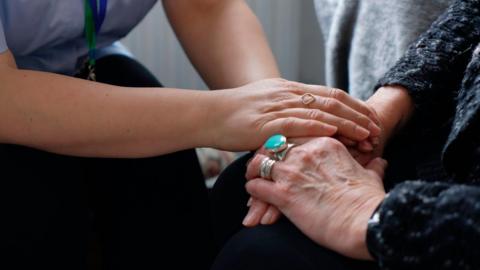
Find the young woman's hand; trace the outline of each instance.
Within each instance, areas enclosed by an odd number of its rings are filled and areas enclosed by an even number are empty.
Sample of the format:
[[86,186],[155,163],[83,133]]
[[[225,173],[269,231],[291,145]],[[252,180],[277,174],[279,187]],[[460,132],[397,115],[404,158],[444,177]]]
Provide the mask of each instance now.
[[241,151],[258,149],[269,136],[279,133],[289,137],[311,137],[341,135],[351,140],[360,141],[364,140],[371,136],[378,136],[381,130],[372,118],[375,114],[366,103],[353,98],[348,95],[343,91],[322,86],[308,85],[281,79],[267,79],[235,89],[216,91],[210,94],[214,95],[213,102],[208,108],[206,140],[210,141],[208,145],[217,148],[234,151]]

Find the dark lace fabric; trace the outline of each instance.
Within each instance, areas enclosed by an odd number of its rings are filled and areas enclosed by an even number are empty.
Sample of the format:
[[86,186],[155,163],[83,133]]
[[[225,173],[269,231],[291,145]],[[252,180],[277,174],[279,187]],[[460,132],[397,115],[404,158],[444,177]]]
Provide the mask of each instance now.
[[402,85],[408,90],[416,105],[416,114],[426,128],[437,123],[434,118],[449,117],[444,112],[449,104],[455,104],[455,113],[450,134],[442,154],[443,166],[450,177],[448,181],[441,179],[437,182],[420,180],[403,182],[392,189],[374,214],[368,228],[367,239],[368,248],[382,269],[480,269],[480,89],[480,46],[476,47],[480,41],[480,0],[456,0],[442,16],[409,49],[405,56],[380,80],[378,87],[386,85]]

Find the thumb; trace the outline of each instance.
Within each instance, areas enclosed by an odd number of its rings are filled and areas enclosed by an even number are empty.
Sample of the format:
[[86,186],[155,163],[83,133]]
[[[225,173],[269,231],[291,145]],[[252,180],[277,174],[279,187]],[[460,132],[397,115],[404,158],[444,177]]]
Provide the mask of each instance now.
[[385,178],[384,177],[386,167],[387,169],[388,164],[389,163],[385,160],[381,158],[375,158],[368,163],[365,168],[368,170],[372,171],[381,179]]
[[286,196],[284,192],[276,186],[275,182],[273,182],[258,178],[250,181],[246,185],[247,192],[252,196],[262,201],[278,207],[280,208],[286,204]]

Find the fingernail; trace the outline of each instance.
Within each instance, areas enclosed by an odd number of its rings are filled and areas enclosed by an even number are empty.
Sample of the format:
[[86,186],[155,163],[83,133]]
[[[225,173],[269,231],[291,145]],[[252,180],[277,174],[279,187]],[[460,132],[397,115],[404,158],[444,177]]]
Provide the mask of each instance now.
[[252,205],[253,199],[250,197],[247,203],[247,207],[250,207]]
[[343,141],[346,145],[351,147],[356,145],[358,143],[354,141],[346,138],[343,138]]
[[373,148],[372,144],[367,141],[362,141],[360,147],[363,149],[361,150],[368,151],[372,151],[373,149]]
[[381,160],[384,162],[384,166],[387,167],[388,165],[389,164],[387,160],[383,159]]
[[381,132],[381,130],[379,126],[372,122],[370,122],[368,126],[368,130],[370,130],[370,131],[374,137],[375,136],[376,136],[380,134]]
[[366,129],[362,127],[358,126],[357,125],[356,132],[359,136],[361,136],[362,139],[367,138],[370,134],[370,132]]
[[260,223],[263,225],[269,225],[271,221],[272,217],[272,214],[270,210],[268,210],[262,218]]
[[332,135],[336,133],[338,129],[337,127],[329,125],[325,125],[325,130],[327,133]]
[[246,217],[244,219],[242,223],[243,225],[247,227],[250,226],[251,226],[252,218],[253,218],[253,214],[249,213],[248,213]]

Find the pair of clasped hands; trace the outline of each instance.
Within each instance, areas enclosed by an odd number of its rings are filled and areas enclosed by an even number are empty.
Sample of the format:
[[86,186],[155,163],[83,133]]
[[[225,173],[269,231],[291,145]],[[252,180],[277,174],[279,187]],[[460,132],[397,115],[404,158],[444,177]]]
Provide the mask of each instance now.
[[387,162],[380,157],[387,140],[391,135],[405,120],[407,113],[402,108],[409,108],[409,98],[404,88],[398,87],[381,88],[366,102],[355,99],[343,91],[320,86],[312,87],[312,96],[307,94],[308,101],[303,103],[308,107],[308,118],[315,119],[324,124],[324,134],[314,138],[288,138],[288,143],[296,145],[289,150],[283,160],[275,162],[271,170],[269,179],[261,179],[262,162],[268,157],[273,159],[272,154],[262,147],[248,163],[246,175],[247,180],[246,189],[251,196],[247,204],[249,211],[243,222],[246,227],[274,224],[282,214],[292,222],[306,235],[319,244],[349,257],[366,260],[371,259],[366,246],[366,233],[368,220],[376,208],[385,197],[383,178]]

